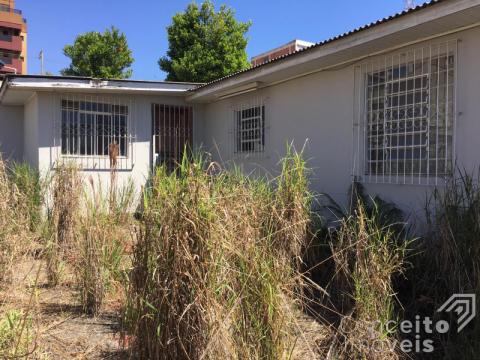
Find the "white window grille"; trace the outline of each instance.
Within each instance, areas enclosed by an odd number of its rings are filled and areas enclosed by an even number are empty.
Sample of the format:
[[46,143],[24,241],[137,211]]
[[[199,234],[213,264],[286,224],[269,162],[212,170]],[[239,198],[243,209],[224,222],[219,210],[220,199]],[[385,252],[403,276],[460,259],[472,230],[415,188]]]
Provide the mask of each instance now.
[[456,95],[456,60],[457,46],[456,41],[443,43],[415,49],[398,54],[386,56],[375,62],[364,64],[357,68],[357,84],[359,112],[357,135],[359,143],[357,147],[355,161],[357,168],[356,174],[367,182],[415,184],[437,184],[439,179],[448,177],[453,172],[454,150],[455,101]]
[[61,112],[60,121],[58,125],[60,158],[66,161],[72,161],[84,169],[108,169],[112,167],[122,170],[130,169],[133,165],[133,145],[134,133],[132,129],[132,102],[113,98],[90,96],[64,96],[60,98]]
[[261,101],[257,100],[251,103],[236,107],[233,111],[234,143],[234,153],[239,154],[254,154],[263,153],[265,149],[265,104]]

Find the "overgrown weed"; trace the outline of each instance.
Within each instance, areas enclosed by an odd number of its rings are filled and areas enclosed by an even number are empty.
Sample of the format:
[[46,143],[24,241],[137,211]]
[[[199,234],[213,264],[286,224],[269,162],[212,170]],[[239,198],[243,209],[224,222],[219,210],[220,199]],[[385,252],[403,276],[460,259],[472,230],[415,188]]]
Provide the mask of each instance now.
[[275,359],[288,358],[296,341],[293,329],[294,308],[300,305],[302,298],[294,296],[301,280],[298,267],[302,254],[309,217],[307,182],[304,173],[305,167],[300,155],[292,153],[284,160],[282,176],[277,181],[277,188],[265,180],[247,178],[237,170],[227,171],[199,156],[185,157],[176,172],[169,174],[164,166],[157,169],[150,188],[145,193],[143,225],[135,248],[126,315],[126,327],[134,337],[135,356],[154,359],[196,359],[205,358],[260,359]]

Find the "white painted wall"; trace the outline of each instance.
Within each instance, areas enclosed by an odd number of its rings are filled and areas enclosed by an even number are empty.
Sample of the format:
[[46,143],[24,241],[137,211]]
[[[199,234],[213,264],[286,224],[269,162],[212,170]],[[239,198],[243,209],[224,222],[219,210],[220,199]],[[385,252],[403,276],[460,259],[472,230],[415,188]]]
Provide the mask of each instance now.
[[39,117],[39,112],[38,97],[34,94],[26,103],[24,106],[24,131],[23,135],[24,139],[23,145],[24,143],[23,159],[27,162],[33,167],[38,168],[39,163],[38,152],[38,147],[39,143],[38,134],[39,127],[38,123]]
[[[313,171],[310,178],[312,188],[319,192],[326,192],[342,203],[346,203],[346,194],[351,181],[352,135],[352,126],[353,108],[351,104],[353,68],[313,75],[251,93],[217,102],[206,107],[204,119],[205,148],[212,153],[216,161],[227,163],[232,160],[247,172],[267,173],[271,176],[278,175],[280,159],[284,156],[286,145],[292,143],[298,151],[304,149],[308,165]],[[264,154],[251,158],[233,154],[232,115],[233,108],[246,103],[254,97],[263,99],[265,104],[266,132]],[[343,98],[347,105],[338,103]]]
[[23,145],[24,113],[23,106],[0,106],[0,151],[5,159],[9,159],[17,161],[21,161],[23,157]]
[[[308,165],[313,171],[310,177],[312,188],[318,192],[326,192],[343,205],[347,204],[348,190],[352,179],[354,146],[353,133],[354,108],[355,100],[355,64],[341,69],[321,72],[206,105],[203,120],[203,146],[212,153],[217,161],[228,162],[233,160],[248,172],[253,170],[274,175],[279,171],[278,162],[284,153],[286,143],[293,142],[297,149],[301,149],[306,142],[305,156],[308,160]],[[480,164],[479,150],[480,146],[480,28],[476,27],[444,38],[440,38],[430,41],[435,44],[453,39],[459,39],[458,53],[457,102],[458,120],[456,126],[456,149],[457,163],[473,172]],[[231,150],[233,137],[231,133],[233,121],[232,114],[233,108],[256,97],[265,99],[266,111],[266,149],[263,157],[252,159],[247,159],[235,156]],[[432,187],[423,185],[373,184],[364,183],[371,196],[377,194],[386,200],[394,202],[414,218],[423,216],[425,201]],[[414,44],[410,48],[420,48],[427,43]]]
[[[126,170],[119,170],[117,176],[119,187],[130,181],[134,182],[138,191],[148,178],[151,168],[152,147],[151,149],[152,127],[151,103],[171,105],[186,105],[182,97],[166,96],[142,96],[136,95],[132,96],[102,93],[100,97],[113,98],[128,101],[132,100],[131,117],[131,126],[137,139],[133,142],[132,161],[133,165]],[[61,104],[62,94],[50,92],[37,92],[38,114],[38,150],[37,155],[38,167],[42,174],[48,174],[53,170],[57,161],[61,161],[60,134],[54,123],[61,124]],[[107,191],[110,183],[110,172],[108,168],[97,170],[85,170],[80,173],[85,180],[93,179],[96,186],[101,186],[102,191]],[[74,95],[82,98],[85,94],[69,94],[70,98]],[[105,161],[107,165],[109,161],[107,157]]]

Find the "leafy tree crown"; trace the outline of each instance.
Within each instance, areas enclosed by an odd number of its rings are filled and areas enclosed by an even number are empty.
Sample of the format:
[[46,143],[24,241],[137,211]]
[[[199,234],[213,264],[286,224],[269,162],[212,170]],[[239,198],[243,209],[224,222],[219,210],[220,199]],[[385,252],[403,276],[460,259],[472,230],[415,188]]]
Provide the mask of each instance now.
[[88,32],[77,36],[73,45],[68,45],[64,47],[64,55],[72,59],[69,67],[61,71],[61,75],[80,76],[89,76],[98,78],[115,79],[123,79],[131,77],[132,73],[130,67],[134,60],[131,51],[128,46],[126,36],[114,27],[102,33],[98,32]]
[[247,42],[246,34],[252,22],[240,22],[236,20],[234,11],[223,4],[217,13],[211,0],[207,0],[200,6],[194,2],[188,5],[185,11],[177,14],[173,17],[172,24],[167,28],[169,47],[167,55],[159,60],[159,67],[167,73],[167,80],[176,81],[206,82],[223,77],[232,73],[249,67],[246,50]]

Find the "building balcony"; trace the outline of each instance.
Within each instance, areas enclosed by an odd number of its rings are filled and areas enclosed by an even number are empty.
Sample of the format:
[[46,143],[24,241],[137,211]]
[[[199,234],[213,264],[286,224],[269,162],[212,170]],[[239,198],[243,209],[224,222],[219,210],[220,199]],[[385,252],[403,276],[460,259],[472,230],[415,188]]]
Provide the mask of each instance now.
[[15,14],[22,15],[22,11],[17,9],[12,8],[6,5],[0,5],[0,11],[3,12],[13,13]]
[[22,68],[23,62],[21,59],[17,59],[7,58],[0,57],[0,61],[1,59],[5,64],[7,66],[0,69],[0,73],[15,73],[15,68],[16,70],[18,75],[22,73]]
[[17,52],[21,52],[22,50],[22,40],[20,36],[4,36],[0,35],[0,49],[3,50],[8,50]]
[[5,6],[0,5],[0,23],[4,23],[1,25],[4,27],[8,27],[20,29],[24,28],[26,31],[26,19],[22,17],[20,10],[9,8]]

